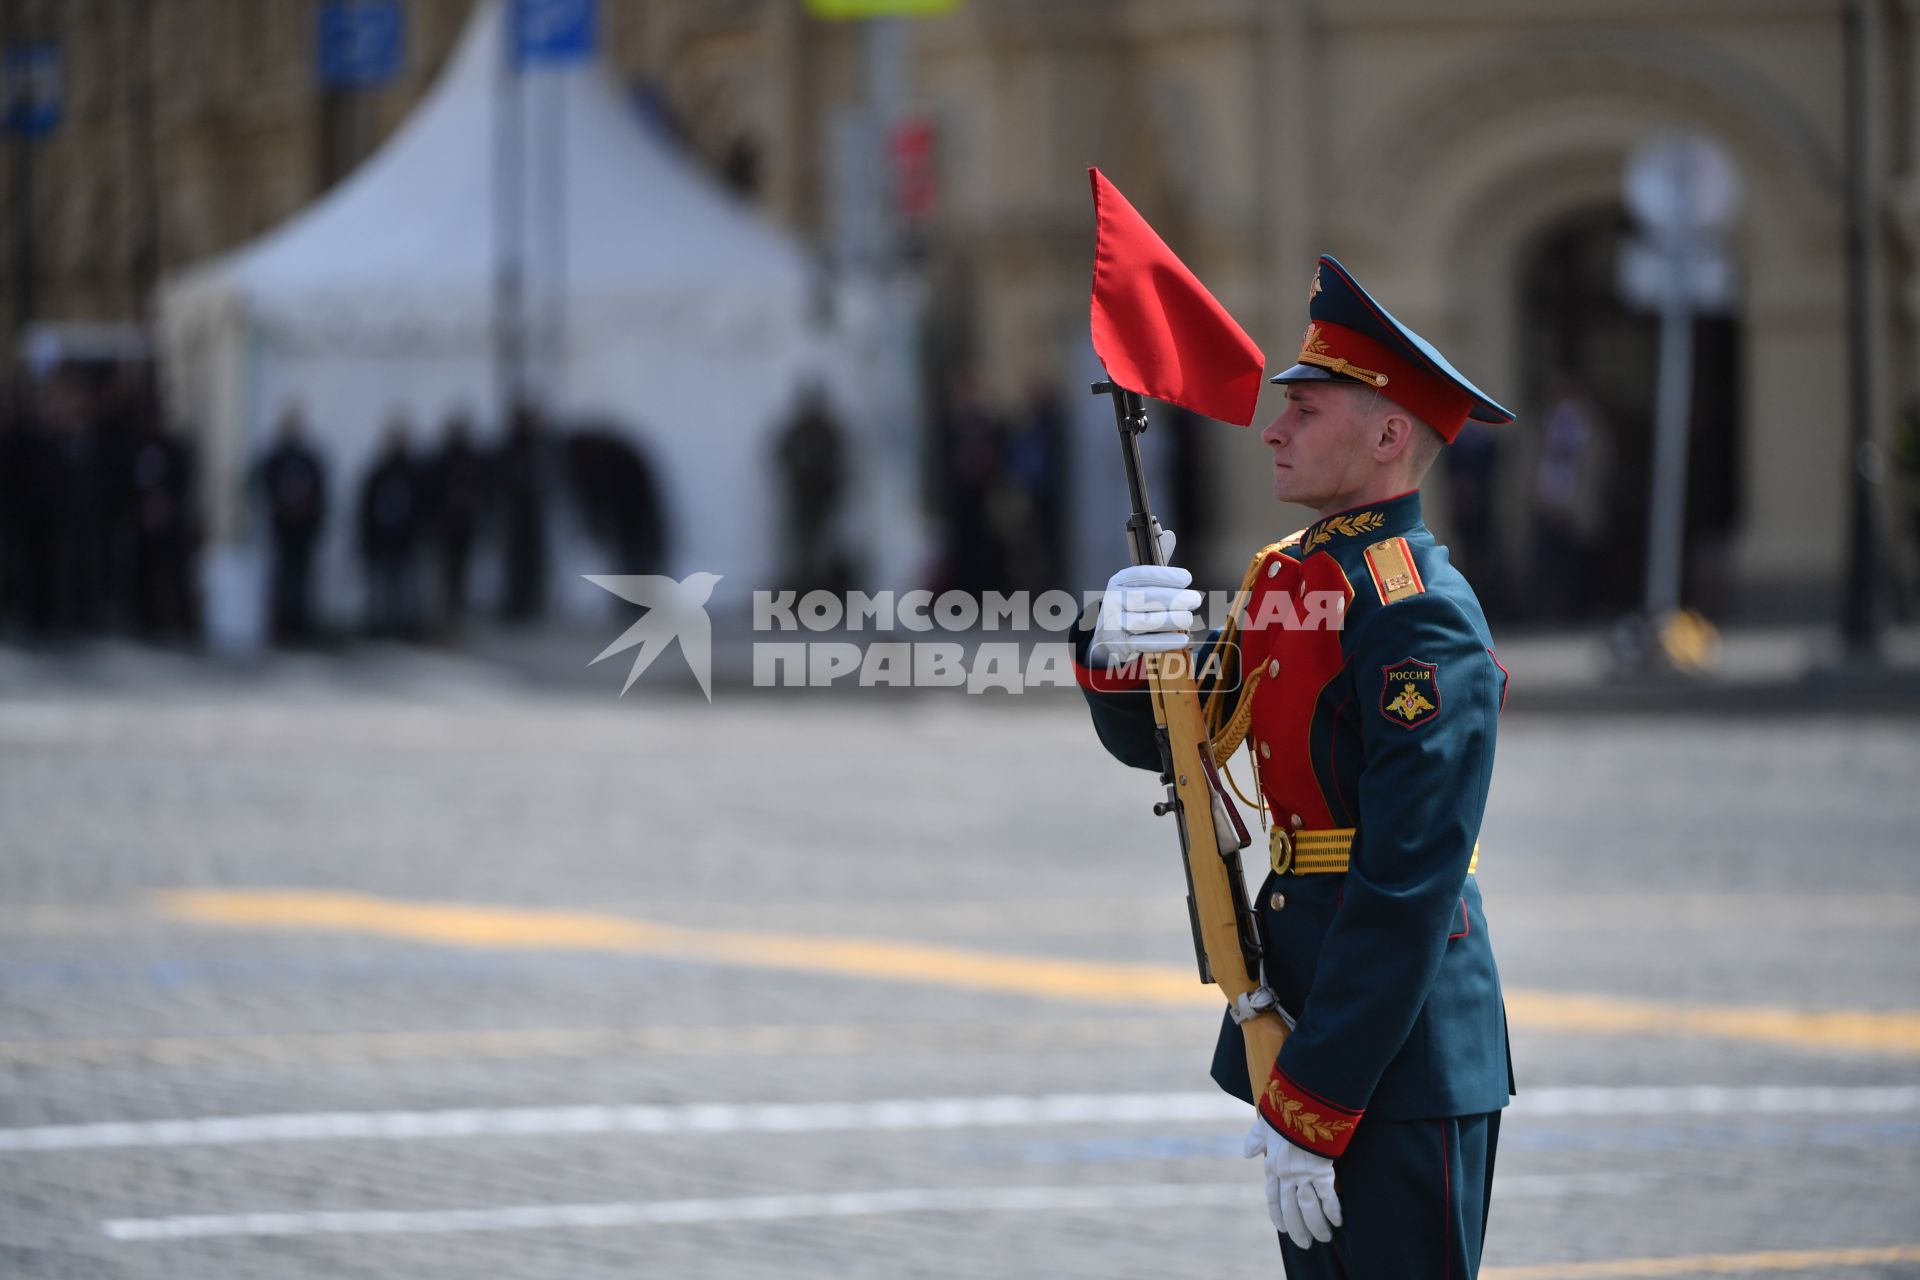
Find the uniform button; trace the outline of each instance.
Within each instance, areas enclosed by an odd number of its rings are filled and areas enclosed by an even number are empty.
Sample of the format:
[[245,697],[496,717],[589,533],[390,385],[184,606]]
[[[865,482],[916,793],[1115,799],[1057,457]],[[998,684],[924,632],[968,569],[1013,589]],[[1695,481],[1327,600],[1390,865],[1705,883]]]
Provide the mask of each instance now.
[[1269,744],[1264,741],[1258,742],[1258,749],[1260,756],[1264,759],[1270,758],[1271,754],[1271,749]]
[[1271,659],[1268,665],[1267,674],[1270,679],[1278,676],[1280,668],[1280,662],[1276,659]]
[[1303,826],[1303,817],[1296,813],[1290,816],[1290,820],[1292,828],[1297,831]]
[[1269,905],[1272,910],[1277,911],[1284,909],[1286,900],[1284,894],[1276,892],[1271,895]]
[[1279,559],[1270,562],[1267,572],[1269,578],[1277,577],[1281,567]]

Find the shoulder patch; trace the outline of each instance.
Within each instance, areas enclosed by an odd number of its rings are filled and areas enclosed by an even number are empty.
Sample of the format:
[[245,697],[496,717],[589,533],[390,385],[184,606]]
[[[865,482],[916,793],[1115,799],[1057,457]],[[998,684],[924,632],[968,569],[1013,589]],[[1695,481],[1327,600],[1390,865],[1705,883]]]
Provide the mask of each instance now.
[[1438,717],[1441,705],[1437,665],[1410,657],[1383,667],[1383,687],[1380,699],[1380,710],[1387,720],[1404,728],[1412,729]]
[[1424,592],[1426,588],[1415,564],[1409,547],[1404,537],[1395,537],[1370,545],[1364,553],[1373,582],[1382,604],[1389,604]]

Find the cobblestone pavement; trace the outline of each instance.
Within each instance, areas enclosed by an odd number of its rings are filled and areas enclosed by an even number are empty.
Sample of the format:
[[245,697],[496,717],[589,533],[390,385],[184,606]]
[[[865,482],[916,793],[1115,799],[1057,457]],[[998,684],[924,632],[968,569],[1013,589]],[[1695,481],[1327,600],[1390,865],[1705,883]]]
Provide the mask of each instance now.
[[[28,690],[0,704],[0,1276],[382,1277],[1277,1276],[1257,1173],[1237,1152],[1246,1117],[1205,1079],[1216,1014],[1191,976],[1171,827],[1150,817],[1153,783],[1103,757],[1073,697],[598,699],[503,692],[457,674],[410,688],[267,682],[224,692]],[[1480,874],[1510,996],[1522,1095],[1506,1121],[1486,1272],[1494,1280],[1727,1273],[1920,1277],[1920,738],[1911,721],[1516,718],[1505,725]]]

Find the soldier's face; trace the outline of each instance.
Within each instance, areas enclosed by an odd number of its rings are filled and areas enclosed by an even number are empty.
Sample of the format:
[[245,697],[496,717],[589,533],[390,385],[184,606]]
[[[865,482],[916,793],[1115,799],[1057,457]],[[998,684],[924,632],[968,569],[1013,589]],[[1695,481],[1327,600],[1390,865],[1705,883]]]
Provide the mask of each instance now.
[[1367,411],[1376,394],[1365,388],[1324,383],[1289,383],[1286,409],[1260,435],[1273,454],[1273,496],[1282,501],[1301,504],[1322,511],[1343,505],[1345,497],[1366,485],[1374,468],[1368,445],[1374,433],[1374,414]]

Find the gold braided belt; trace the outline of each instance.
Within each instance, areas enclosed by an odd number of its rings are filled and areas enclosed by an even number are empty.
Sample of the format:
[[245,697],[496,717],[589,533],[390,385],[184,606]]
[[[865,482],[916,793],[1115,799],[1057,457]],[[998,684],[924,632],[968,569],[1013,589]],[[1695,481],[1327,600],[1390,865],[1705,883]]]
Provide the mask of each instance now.
[[[1270,832],[1270,866],[1275,875],[1303,875],[1345,873],[1349,867],[1351,847],[1356,828],[1287,831],[1277,825]],[[1477,873],[1479,849],[1476,841],[1467,874]]]

